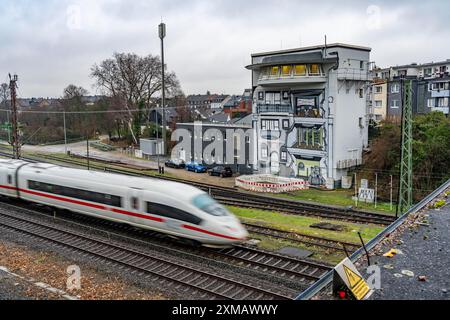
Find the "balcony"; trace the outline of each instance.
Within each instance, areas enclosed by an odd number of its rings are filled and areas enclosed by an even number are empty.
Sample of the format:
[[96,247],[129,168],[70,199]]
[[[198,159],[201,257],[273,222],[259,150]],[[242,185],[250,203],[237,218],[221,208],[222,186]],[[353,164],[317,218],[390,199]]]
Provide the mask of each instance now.
[[432,98],[433,98],[450,97],[450,90],[433,90],[431,93]]
[[292,113],[293,111],[291,105],[287,104],[258,104],[257,107],[257,113]]
[[370,81],[374,78],[373,77],[367,70],[351,68],[340,68],[337,72],[337,76],[339,80],[346,80],[365,81]]
[[294,75],[281,76],[279,75],[272,76],[274,75],[263,75],[259,77],[258,81],[258,85],[275,85],[279,84],[282,85],[300,83],[322,83],[326,82],[326,74],[322,73],[318,73],[316,74]]
[[321,158],[326,157],[327,153],[324,149],[320,147],[316,148],[302,147],[302,145],[296,145],[291,148],[288,148],[289,153],[295,156],[296,155],[302,157],[317,157]]
[[321,117],[300,117],[297,115],[295,115],[294,122],[296,126],[300,126],[304,124],[311,125],[318,125],[322,126],[325,125],[327,120],[325,118]]

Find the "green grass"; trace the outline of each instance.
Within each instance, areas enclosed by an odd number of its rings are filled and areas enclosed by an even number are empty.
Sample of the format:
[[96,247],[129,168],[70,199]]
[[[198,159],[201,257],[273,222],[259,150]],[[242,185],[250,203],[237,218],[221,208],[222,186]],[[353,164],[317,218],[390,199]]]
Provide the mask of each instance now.
[[[379,226],[358,224],[317,218],[292,215],[268,211],[228,206],[228,209],[241,219],[244,222],[253,223],[266,226],[307,235],[329,238],[338,241],[345,241],[359,244],[360,240],[357,232],[360,232],[363,239],[366,243],[377,235],[383,228]],[[327,250],[321,247],[311,246],[292,241],[276,239],[260,235],[252,235],[253,238],[260,240],[258,247],[269,250],[278,250],[284,247],[295,247],[310,251],[314,254],[309,258],[334,265],[340,262],[346,255],[341,251]],[[320,222],[328,222],[344,226],[345,230],[341,232],[311,228],[310,225]]]
[[[310,190],[302,190],[290,193],[275,195],[278,197],[295,200],[307,201],[330,205],[347,206],[351,206],[355,207],[355,201],[351,199],[354,194],[354,190],[334,190],[330,191],[326,190],[308,189]],[[395,214],[395,206],[393,206],[393,210],[391,212],[389,203],[381,202],[377,202],[377,207],[375,210],[374,204],[370,204],[359,202],[358,203],[357,209],[362,209],[374,211],[391,215]]]
[[[358,224],[340,221],[321,219],[321,218],[290,215],[276,212],[253,209],[244,208],[229,206],[229,210],[239,217],[245,222],[253,222],[287,231],[297,232],[302,234],[328,238],[339,241],[344,241],[356,243],[360,243],[358,232],[360,232],[364,240],[368,241],[376,236],[384,228],[374,225]],[[311,225],[320,222],[327,222],[344,226],[346,230],[341,232],[335,231],[318,229],[309,227]]]

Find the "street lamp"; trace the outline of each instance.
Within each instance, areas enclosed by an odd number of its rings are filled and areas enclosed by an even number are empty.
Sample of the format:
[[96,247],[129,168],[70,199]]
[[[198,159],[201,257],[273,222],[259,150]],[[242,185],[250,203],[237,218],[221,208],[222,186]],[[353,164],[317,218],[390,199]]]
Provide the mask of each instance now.
[[166,155],[166,132],[165,105],[165,72],[164,51],[164,39],[166,36],[166,26],[163,22],[159,26],[159,37],[161,40],[161,60],[162,86],[161,84],[162,90],[161,104],[162,110],[162,129],[163,155]]

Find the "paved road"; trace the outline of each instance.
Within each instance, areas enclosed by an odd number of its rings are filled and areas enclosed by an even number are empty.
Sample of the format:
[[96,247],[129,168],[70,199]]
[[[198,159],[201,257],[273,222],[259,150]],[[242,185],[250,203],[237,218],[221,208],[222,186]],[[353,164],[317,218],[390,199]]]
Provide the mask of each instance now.
[[[435,300],[450,299],[450,204],[439,210],[429,209],[427,215],[425,223],[430,226],[422,225],[417,229],[408,229],[401,237],[402,244],[394,247],[401,250],[403,254],[398,254],[392,258],[378,256],[374,259],[382,269],[381,274],[381,278],[382,290],[377,290],[371,299],[380,300],[402,300],[406,299],[425,300]],[[427,281],[419,281],[419,276],[425,276]],[[386,252],[392,248],[384,247]],[[413,272],[413,276],[408,271]]]

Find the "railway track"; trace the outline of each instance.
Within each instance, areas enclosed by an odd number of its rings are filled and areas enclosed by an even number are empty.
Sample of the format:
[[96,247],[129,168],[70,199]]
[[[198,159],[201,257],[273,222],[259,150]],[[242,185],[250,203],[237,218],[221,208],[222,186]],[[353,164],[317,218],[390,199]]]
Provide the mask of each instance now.
[[246,197],[238,195],[234,198],[229,197],[227,194],[220,192],[211,192],[211,195],[218,201],[223,204],[233,206],[264,210],[277,211],[283,213],[294,215],[298,215],[315,217],[319,217],[327,219],[345,221],[353,223],[361,223],[381,225],[388,225],[395,221],[395,218],[390,216],[366,212],[344,211],[322,209],[319,211],[309,209],[308,205],[299,204],[295,202],[274,199]]
[[[97,164],[92,160],[90,166],[94,169],[113,173],[144,177],[149,177],[183,183],[192,185],[207,192],[222,204],[256,209],[277,211],[288,214],[318,217],[335,220],[347,221],[357,223],[374,224],[386,226],[394,222],[395,218],[391,216],[352,209],[346,209],[300,202],[301,201],[288,200],[255,194],[236,190],[236,189],[195,182],[169,177],[151,175],[141,172],[135,172],[122,168],[109,168]],[[41,155],[38,157],[23,157],[24,160],[33,161],[58,162],[80,167],[84,166],[77,161],[68,159],[63,159],[50,155]],[[0,156],[10,157],[11,155],[4,152],[0,152]],[[110,165],[115,165],[114,162]]]
[[[271,281],[282,283],[287,288],[293,287],[297,290],[307,287],[319,279],[324,274],[330,270],[329,266],[307,260],[299,259],[245,246],[236,246],[232,248],[217,250],[181,245],[173,241],[167,239],[165,235],[152,231],[141,229],[136,229],[127,225],[112,222],[70,212],[67,217],[57,219],[65,222],[74,223],[84,228],[88,228],[89,232],[98,231],[108,234],[108,238],[112,237],[122,240],[135,242],[139,245],[153,250],[157,252],[169,251],[171,255],[175,254],[188,256],[192,259],[214,262],[221,262],[258,273],[263,278],[270,276]],[[39,211],[28,209],[26,203],[12,204],[2,202],[0,206],[7,208],[12,210],[16,208],[33,215],[44,215],[49,216],[52,212],[45,213],[40,210]],[[58,216],[64,216],[63,212]]]
[[108,264],[112,264],[131,270],[141,276],[164,285],[171,284],[176,289],[182,289],[187,294],[199,295],[203,299],[259,300],[284,300],[294,298],[295,291],[288,293],[275,290],[269,290],[259,287],[252,283],[245,283],[193,267],[180,262],[174,261],[161,256],[157,257],[135,249],[128,248],[113,241],[106,241],[98,237],[81,233],[33,219],[27,219],[2,211],[0,213],[0,229],[6,230],[68,249],[72,252],[77,252],[104,261]]
[[255,234],[266,236],[277,239],[289,241],[293,242],[297,242],[311,246],[321,247],[327,250],[340,251],[351,253],[355,252],[361,245],[349,242],[339,241],[327,238],[301,234],[295,232],[291,232],[269,227],[254,224],[244,223],[244,225],[250,233]]

